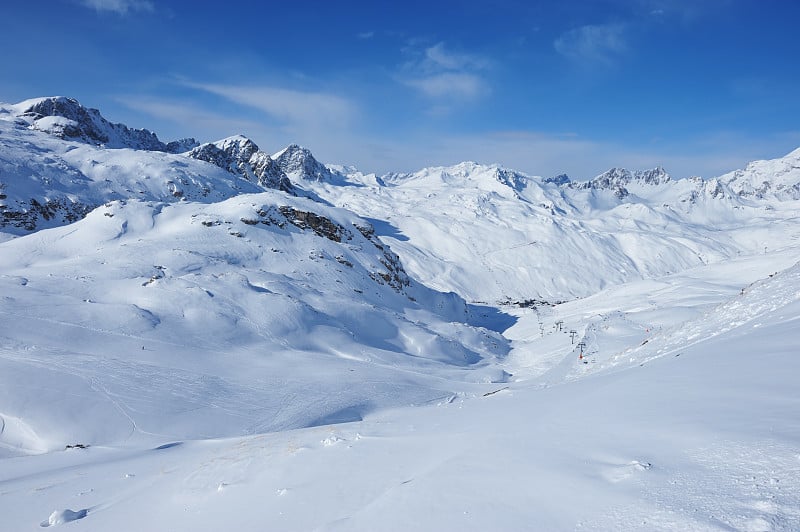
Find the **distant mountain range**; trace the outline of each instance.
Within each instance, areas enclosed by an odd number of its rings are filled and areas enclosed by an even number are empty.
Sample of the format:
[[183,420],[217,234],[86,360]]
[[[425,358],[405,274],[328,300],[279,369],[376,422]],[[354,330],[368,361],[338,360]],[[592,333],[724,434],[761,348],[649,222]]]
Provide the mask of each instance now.
[[793,219],[800,192],[800,148],[778,160],[752,162],[745,168],[714,178],[673,179],[662,167],[639,172],[615,167],[587,181],[574,181],[565,175],[542,179],[499,166],[467,162],[449,167],[427,168],[414,173],[364,174],[355,169],[319,163],[308,149],[293,144],[273,154],[262,151],[252,140],[240,135],[201,145],[192,138],[164,143],[152,132],[109,122],[98,110],[86,108],[72,98],[52,97],[0,105],[0,229],[17,235],[74,222],[108,202],[134,200],[169,203],[183,201],[214,203],[240,195],[275,190],[343,207],[374,221],[376,235],[397,251],[411,275],[440,290],[454,291],[472,301],[490,302],[563,299],[591,294],[606,285],[673,272],[740,254],[784,246],[795,238],[793,231],[773,231],[772,224]]

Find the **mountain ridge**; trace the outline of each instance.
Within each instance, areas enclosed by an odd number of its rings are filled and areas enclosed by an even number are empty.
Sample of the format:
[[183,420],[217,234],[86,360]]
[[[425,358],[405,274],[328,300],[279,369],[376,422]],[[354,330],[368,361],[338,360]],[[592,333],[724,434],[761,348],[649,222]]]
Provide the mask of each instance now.
[[169,153],[180,153],[198,144],[193,137],[165,143],[159,140],[156,134],[146,129],[134,129],[120,123],[112,123],[102,116],[98,109],[84,107],[77,99],[61,96],[28,99],[10,106],[17,118],[27,123],[29,128],[47,133],[63,139],[76,140],[110,148],[127,148],[151,151],[161,151]]
[[[364,174],[355,169],[319,163],[309,149],[293,144],[271,155],[240,134],[177,153],[110,147],[37,130],[32,109],[56,113],[48,105],[64,101],[51,97],[3,107],[0,117],[0,225],[15,235],[74,222],[108,201],[136,198],[149,201],[214,203],[239,195],[273,189],[345,208],[375,222],[375,233],[398,253],[410,275],[439,290],[456,292],[471,301],[491,302],[566,299],[586,296],[608,285],[666,274],[745,253],[786,246],[795,238],[794,229],[782,235],[769,230],[770,224],[790,220],[793,203],[800,198],[800,149],[773,161],[754,161],[745,168],[716,178],[672,178],[663,168],[635,171],[615,167],[587,181],[575,181],[564,175],[545,179],[496,165],[484,165],[469,161],[450,166],[429,167],[412,173]],[[69,99],[75,113],[85,108]],[[487,277],[487,283],[473,283],[478,277]]]

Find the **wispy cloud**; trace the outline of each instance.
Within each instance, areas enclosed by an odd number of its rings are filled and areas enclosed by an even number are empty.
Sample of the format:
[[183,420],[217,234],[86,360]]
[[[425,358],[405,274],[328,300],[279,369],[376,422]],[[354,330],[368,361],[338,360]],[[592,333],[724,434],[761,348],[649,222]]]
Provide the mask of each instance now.
[[154,10],[154,6],[152,2],[147,0],[79,0],[80,4],[88,8],[94,9],[99,12],[104,11],[114,12],[119,14],[124,15],[131,11],[141,11],[150,12]]
[[340,96],[330,93],[301,91],[269,86],[227,85],[219,84],[185,83],[185,85],[222,97],[232,102],[257,109],[284,123],[308,126],[318,126],[327,127],[346,124],[357,115],[357,106],[352,102]]
[[169,128],[179,136],[194,136],[201,135],[200,142],[212,141],[236,134],[243,134],[248,135],[260,128],[260,124],[256,121],[209,111],[194,104],[164,99],[144,98],[137,96],[126,96],[114,98],[118,103],[128,108],[179,126]]
[[463,102],[475,99],[489,92],[488,85],[480,73],[489,67],[489,61],[477,55],[455,52],[446,48],[441,42],[420,51],[413,43],[406,51],[414,58],[402,65],[398,79],[404,84],[419,91],[428,98],[443,100],[449,99]]
[[705,13],[717,13],[721,10],[730,7],[730,0],[704,0],[702,3],[695,0],[637,0],[641,7],[652,14],[663,15],[673,15],[681,17],[695,18]]
[[568,58],[576,61],[590,63],[602,63],[609,64],[628,49],[625,37],[625,26],[621,24],[606,24],[604,25],[587,25],[569,30],[556,39],[553,44],[556,51]]
[[[247,107],[258,108],[258,101],[239,111],[214,112],[205,100],[188,100],[184,102],[132,96],[117,98],[119,103],[159,119],[142,125],[153,128],[166,139],[182,136],[195,136],[202,142],[242,133],[253,139],[264,150],[275,151],[293,142],[307,145],[321,161],[342,164],[352,164],[367,172],[416,171],[425,166],[451,165],[468,159],[487,164],[497,163],[535,175],[550,176],[565,172],[578,181],[588,179],[614,166],[642,169],[663,165],[675,178],[693,175],[712,177],[742,167],[750,160],[782,156],[800,144],[800,131],[790,131],[777,136],[759,138],[733,132],[712,134],[689,140],[690,147],[661,140],[630,145],[605,139],[587,138],[571,133],[538,132],[529,130],[489,131],[471,134],[435,132],[414,135],[368,134],[353,128],[333,126],[319,127],[319,122],[306,123],[304,116],[278,126],[262,120]],[[327,115],[331,120],[338,114]]]
[[457,53],[446,49],[444,43],[439,43],[426,49],[425,48],[424,61],[420,67],[431,70],[442,69],[453,71],[461,71],[470,69],[477,70],[482,70],[488,66],[488,61],[480,56],[462,53]]
[[359,33],[355,36],[359,39],[366,40],[372,39],[375,35],[375,31],[366,31],[364,32]]
[[409,79],[405,81],[406,85],[419,90],[427,96],[433,98],[442,98],[455,97],[462,100],[469,100],[477,98],[487,90],[482,79],[475,75],[466,73],[451,72],[442,73],[416,79]]

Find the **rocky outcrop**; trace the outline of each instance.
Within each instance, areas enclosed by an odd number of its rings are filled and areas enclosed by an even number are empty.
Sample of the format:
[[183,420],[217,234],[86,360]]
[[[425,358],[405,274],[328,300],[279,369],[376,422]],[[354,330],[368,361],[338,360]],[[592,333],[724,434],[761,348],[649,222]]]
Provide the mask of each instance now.
[[317,235],[328,239],[335,242],[341,242],[343,237],[350,234],[342,226],[333,222],[328,218],[316,214],[312,212],[302,211],[286,206],[280,206],[279,211],[286,219],[290,223],[302,229],[310,229]]
[[278,166],[289,178],[299,180],[330,181],[334,176],[333,172],[324,165],[315,159],[309,149],[293,144],[274,155],[273,158]]
[[643,171],[631,172],[624,168],[617,168],[615,167],[597,176],[591,180],[583,183],[568,183],[568,186],[578,189],[585,189],[608,190],[612,191],[617,198],[622,199],[628,196],[629,192],[627,186],[633,183],[637,183],[652,186],[658,186],[668,182],[672,179],[667,172],[661,167]]
[[[327,217],[311,211],[301,210],[294,207],[284,205],[276,207],[263,207],[256,212],[257,217],[240,218],[241,222],[249,226],[254,226],[259,224],[276,226],[283,229],[290,225],[300,229],[313,231],[317,236],[339,243],[346,242],[356,245],[358,240],[352,230],[337,223]],[[379,253],[376,263],[372,265],[369,275],[372,280],[381,285],[387,285],[399,293],[406,294],[405,288],[410,285],[410,279],[403,267],[399,257],[378,239],[372,226],[366,224],[353,226]],[[207,220],[200,222],[207,227],[221,226],[220,220]],[[341,257],[336,257],[339,263],[352,267],[352,263]]]
[[[12,206],[6,205],[4,201],[0,200],[0,227],[21,229],[27,231],[35,231],[43,225],[41,221],[51,222],[55,225],[62,225],[75,222],[85,217],[94,207],[77,202],[72,202],[65,198],[61,198],[40,202],[32,198],[27,204]],[[0,199],[5,195],[0,194]]]
[[410,280],[402,265],[399,256],[392,252],[390,248],[382,244],[375,234],[374,228],[370,226],[356,226],[360,233],[371,242],[380,251],[383,256],[380,260],[380,262],[386,271],[371,272],[370,277],[377,282],[382,284],[385,283],[393,288],[396,292],[404,292],[405,287],[410,286]]
[[281,190],[290,193],[294,193],[294,188],[290,180],[277,163],[267,153],[260,151],[257,145],[251,140],[241,135],[237,135],[212,143],[203,144],[189,151],[186,156],[208,162],[250,181],[258,184],[264,188]]
[[190,137],[188,138],[181,139],[174,141],[172,141],[166,144],[166,151],[169,153],[177,154],[186,152],[200,145],[199,144],[196,139]]
[[553,177],[543,179],[543,183],[550,183],[554,184],[558,186],[565,186],[570,184],[571,180],[567,174],[560,174]]
[[516,172],[502,168],[496,168],[494,174],[497,181],[507,186],[516,191],[522,191],[528,184],[528,178]]

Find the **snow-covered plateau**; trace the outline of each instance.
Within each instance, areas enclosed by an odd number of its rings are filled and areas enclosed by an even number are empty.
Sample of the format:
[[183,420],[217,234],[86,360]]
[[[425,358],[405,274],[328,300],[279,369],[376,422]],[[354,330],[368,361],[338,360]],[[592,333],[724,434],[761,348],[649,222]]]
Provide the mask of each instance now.
[[269,154],[241,134],[202,145],[192,139],[163,143],[154,133],[114,123],[70,98],[54,97],[0,105],[0,530],[23,531],[59,526],[92,531],[189,530],[800,530],[800,150],[714,178],[673,178],[662,168],[634,172],[616,168],[588,180],[534,177],[499,166],[471,163],[382,176],[318,162],[308,149],[293,145]]

